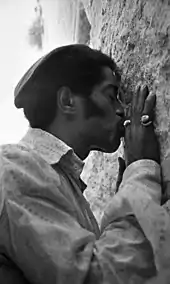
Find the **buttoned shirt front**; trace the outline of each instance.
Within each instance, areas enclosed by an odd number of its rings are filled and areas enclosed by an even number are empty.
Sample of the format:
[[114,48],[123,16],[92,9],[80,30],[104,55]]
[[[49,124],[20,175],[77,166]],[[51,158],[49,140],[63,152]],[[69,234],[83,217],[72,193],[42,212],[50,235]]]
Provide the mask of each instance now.
[[156,224],[155,211],[159,220],[161,214],[159,209],[161,196],[160,175],[160,168],[154,161],[138,161],[129,166],[125,171],[120,191],[116,194],[107,207],[103,217],[101,232],[87,202],[82,193],[85,187],[84,183],[80,180],[80,175],[83,168],[83,163],[69,146],[52,135],[39,129],[29,129],[25,137],[17,144],[1,146],[0,157],[0,260],[2,265],[4,259],[9,260],[21,270],[28,281],[33,284],[73,283],[75,284],[108,283],[144,283],[157,274],[159,267],[160,242],[165,222],[160,221]]

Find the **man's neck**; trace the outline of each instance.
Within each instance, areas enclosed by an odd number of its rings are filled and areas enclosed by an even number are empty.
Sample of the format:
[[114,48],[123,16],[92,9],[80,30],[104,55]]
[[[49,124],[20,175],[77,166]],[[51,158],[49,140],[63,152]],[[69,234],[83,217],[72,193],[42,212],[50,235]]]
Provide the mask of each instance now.
[[83,138],[82,140],[81,138],[78,134],[78,133],[74,135],[73,131],[68,130],[63,127],[62,130],[58,128],[57,131],[52,128],[48,127],[50,128],[46,131],[48,132],[54,136],[60,139],[61,140],[74,150],[75,154],[82,160],[84,160],[88,156],[90,151],[89,151],[87,146],[86,146],[84,142],[85,142]]

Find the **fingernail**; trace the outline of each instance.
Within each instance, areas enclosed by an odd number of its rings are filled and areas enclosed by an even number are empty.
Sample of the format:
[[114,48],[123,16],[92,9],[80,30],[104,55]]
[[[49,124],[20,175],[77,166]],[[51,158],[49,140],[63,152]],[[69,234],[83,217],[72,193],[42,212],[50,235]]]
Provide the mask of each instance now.
[[146,91],[148,88],[146,84],[144,84],[141,89],[143,90],[141,91]]
[[156,95],[152,90],[149,94],[149,96],[156,96]]
[[142,82],[140,82],[142,81],[138,82],[136,87],[136,91],[141,89]]

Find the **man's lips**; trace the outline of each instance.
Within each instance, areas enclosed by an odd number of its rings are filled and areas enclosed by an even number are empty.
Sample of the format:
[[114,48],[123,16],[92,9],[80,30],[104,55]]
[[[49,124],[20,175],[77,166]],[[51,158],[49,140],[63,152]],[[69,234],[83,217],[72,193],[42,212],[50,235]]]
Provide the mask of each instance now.
[[119,139],[125,136],[125,128],[123,124],[124,123],[118,123],[116,129],[115,128],[110,130],[109,133],[110,131],[110,139],[112,140],[116,138],[117,139]]

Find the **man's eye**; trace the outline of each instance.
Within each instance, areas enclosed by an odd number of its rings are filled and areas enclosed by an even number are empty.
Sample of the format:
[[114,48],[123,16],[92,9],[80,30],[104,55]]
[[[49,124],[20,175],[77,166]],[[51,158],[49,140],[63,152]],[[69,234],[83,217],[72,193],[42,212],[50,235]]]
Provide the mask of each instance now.
[[116,98],[112,95],[109,96],[111,103],[115,102]]
[[111,87],[110,87],[106,90],[105,94],[109,99],[112,104],[116,102],[115,101],[119,100],[118,99],[118,87],[114,86]]

